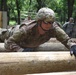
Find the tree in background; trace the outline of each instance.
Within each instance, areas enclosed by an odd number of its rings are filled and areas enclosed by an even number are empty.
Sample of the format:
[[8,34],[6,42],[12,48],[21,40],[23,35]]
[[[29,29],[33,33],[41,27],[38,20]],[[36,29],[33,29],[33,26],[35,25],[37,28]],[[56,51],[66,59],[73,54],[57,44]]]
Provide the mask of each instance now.
[[75,0],[67,0],[68,8],[68,21],[71,16],[72,18],[73,8],[73,7]]
[[37,11],[42,7],[46,7],[45,0],[37,0],[37,4],[38,2],[37,7]]
[[75,20],[76,18],[76,14],[75,16],[76,10],[75,11],[76,7],[76,0],[0,0],[0,10],[2,11],[3,10],[7,10],[8,14],[7,13],[8,17],[8,22],[12,20],[16,21],[19,25],[20,24],[20,20],[22,17],[22,14],[24,14],[24,17],[23,18],[26,18],[26,14],[27,16],[29,12],[33,18],[33,14],[37,14],[35,13],[42,7],[48,7],[54,10],[55,11],[57,20],[61,22],[62,23],[63,23],[72,16]]
[[0,3],[0,11],[7,11],[7,0],[1,0]]
[[21,3],[19,1],[21,0],[16,0],[16,5],[18,17],[17,19],[17,23],[20,24],[20,11],[21,5],[20,7]]

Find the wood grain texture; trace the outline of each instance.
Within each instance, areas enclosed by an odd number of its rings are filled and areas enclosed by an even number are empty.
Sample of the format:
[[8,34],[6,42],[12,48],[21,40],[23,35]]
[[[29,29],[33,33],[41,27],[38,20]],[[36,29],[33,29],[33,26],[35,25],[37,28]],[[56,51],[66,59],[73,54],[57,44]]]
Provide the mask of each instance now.
[[25,53],[21,52],[14,52],[10,53],[12,52],[6,53],[0,53],[0,75],[8,75],[27,74],[40,73],[55,72],[70,71],[76,71],[76,60],[73,55],[72,58],[69,53],[69,51],[65,52],[60,51],[58,52],[23,52]]

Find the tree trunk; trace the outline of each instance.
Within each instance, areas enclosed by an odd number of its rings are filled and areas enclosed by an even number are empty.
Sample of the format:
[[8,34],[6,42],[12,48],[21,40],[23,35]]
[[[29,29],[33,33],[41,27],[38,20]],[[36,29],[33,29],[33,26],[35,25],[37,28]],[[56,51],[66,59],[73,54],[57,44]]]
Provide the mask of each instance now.
[[16,0],[16,4],[17,8],[18,18],[17,19],[19,25],[20,23],[20,9],[18,0]]
[[1,0],[1,5],[0,10],[3,11],[7,11],[7,0]]
[[37,11],[42,7],[43,7],[47,6],[45,4],[45,0],[37,0],[38,6],[37,5],[38,10]]
[[68,0],[68,21],[71,16],[72,18],[73,9],[74,1],[76,0]]

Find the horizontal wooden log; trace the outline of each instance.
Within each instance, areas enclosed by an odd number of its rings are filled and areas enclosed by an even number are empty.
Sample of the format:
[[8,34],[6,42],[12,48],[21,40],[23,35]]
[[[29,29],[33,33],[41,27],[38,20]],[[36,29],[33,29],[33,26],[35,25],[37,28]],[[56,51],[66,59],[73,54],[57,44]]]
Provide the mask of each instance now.
[[[70,50],[66,48],[62,43],[57,40],[55,39],[57,38],[51,38],[49,41],[41,45],[34,50],[35,51],[65,51]],[[7,52],[4,47],[4,43],[0,43],[0,52]],[[72,38],[71,40],[75,42],[76,42],[76,38]]]
[[41,45],[37,48],[36,47],[36,51],[66,51],[70,49],[67,49],[64,45],[59,42],[54,43],[52,42],[49,42],[45,43]]
[[[58,43],[48,42],[46,43],[45,43],[36,48],[34,51],[64,51],[68,50],[64,45],[59,42]],[[0,43],[0,52],[7,52],[5,48],[4,47],[4,43]]]
[[73,55],[71,58],[69,51],[63,52],[65,51],[60,52],[60,51],[58,52],[14,52],[10,53],[12,52],[6,53],[0,53],[0,75],[12,75],[16,74],[16,75],[21,74],[25,74],[40,73],[55,72],[68,71],[76,71],[76,60]]
[[[39,46],[36,50],[37,51],[66,51],[70,49],[68,49],[60,42],[55,38],[51,38],[49,41]],[[74,42],[76,42],[76,38],[72,38],[70,39]]]
[[59,72],[49,73],[45,73],[33,74],[25,74],[28,75],[76,75],[76,71],[71,71],[73,72]]

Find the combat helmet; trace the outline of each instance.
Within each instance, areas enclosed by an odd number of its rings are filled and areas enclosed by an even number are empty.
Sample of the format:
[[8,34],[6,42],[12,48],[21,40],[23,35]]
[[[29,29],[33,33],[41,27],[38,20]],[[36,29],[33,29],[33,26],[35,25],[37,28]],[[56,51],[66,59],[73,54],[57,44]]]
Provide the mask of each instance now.
[[55,18],[55,14],[53,10],[47,7],[42,7],[44,8],[41,8],[38,12],[36,16],[36,21],[40,20],[44,20],[48,22],[49,21],[50,21],[54,22]]

